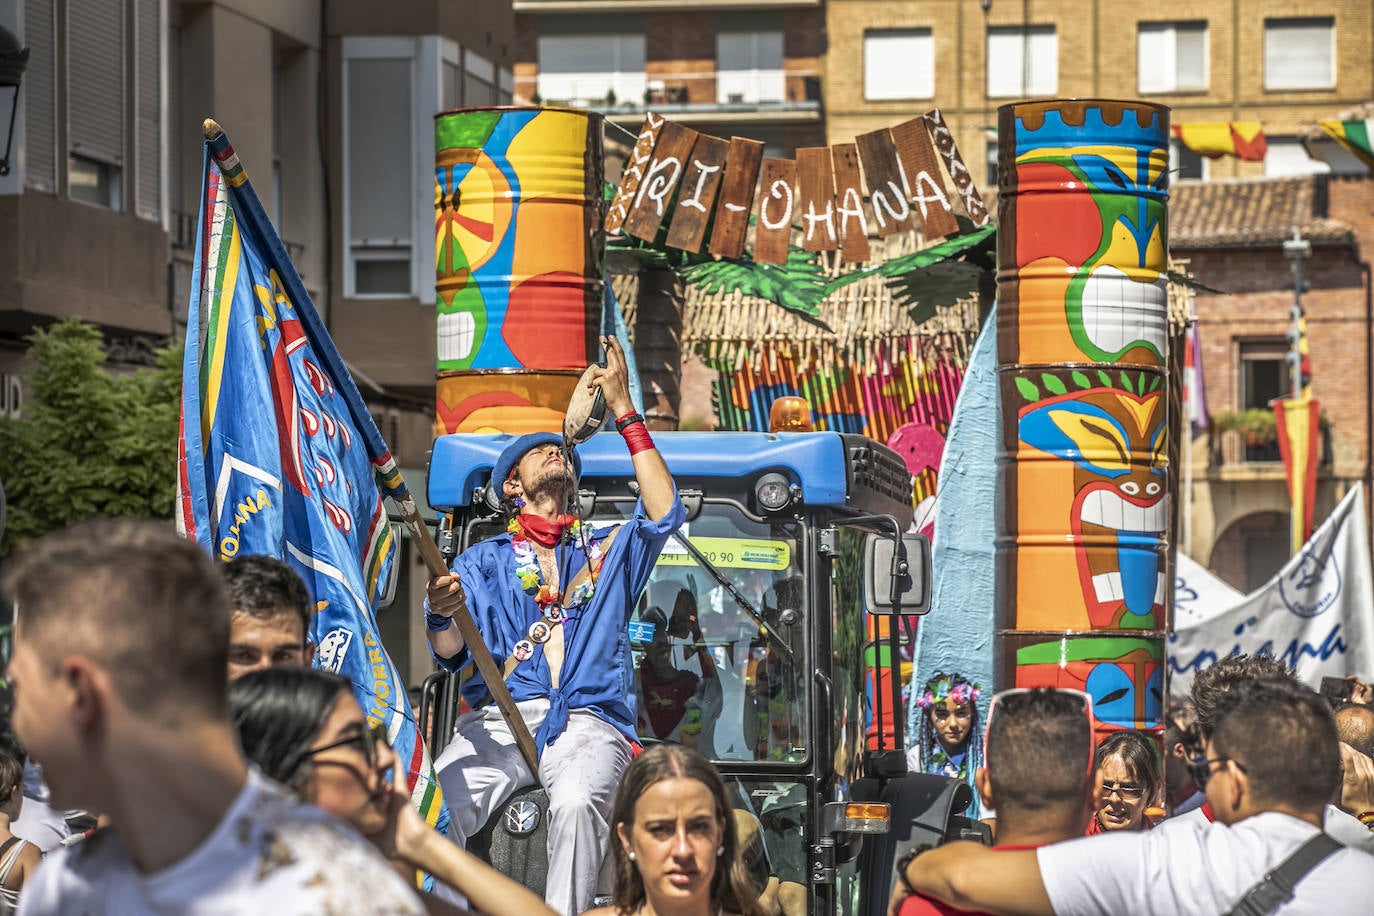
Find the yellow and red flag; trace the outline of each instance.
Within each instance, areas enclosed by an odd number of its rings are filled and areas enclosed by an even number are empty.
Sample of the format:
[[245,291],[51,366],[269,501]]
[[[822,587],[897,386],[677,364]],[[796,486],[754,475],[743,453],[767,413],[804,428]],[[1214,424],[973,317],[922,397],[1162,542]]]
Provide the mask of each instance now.
[[1260,122],[1249,121],[1245,122],[1220,122],[1176,124],[1172,127],[1173,134],[1190,150],[1200,155],[1214,159],[1229,155],[1245,161],[1263,161],[1267,152],[1267,141]]

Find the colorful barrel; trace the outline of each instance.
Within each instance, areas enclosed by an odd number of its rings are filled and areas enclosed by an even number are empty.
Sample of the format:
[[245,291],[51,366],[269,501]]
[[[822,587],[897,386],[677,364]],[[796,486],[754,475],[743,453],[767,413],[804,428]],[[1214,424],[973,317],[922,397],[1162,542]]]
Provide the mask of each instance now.
[[595,358],[604,290],[601,225],[603,119],[600,114],[570,108],[470,108],[437,114],[435,120],[436,166],[437,425],[442,432],[557,430],[578,374]]
[[997,686],[1060,686],[1086,690],[1095,700],[1099,729],[1160,728],[1164,687],[1162,663],[1172,598],[1167,450],[1177,419],[1168,413],[1166,261],[1169,109],[1140,101],[1064,100],[1003,105],[999,110],[998,366],[1002,421],[998,474],[999,504],[996,555]]

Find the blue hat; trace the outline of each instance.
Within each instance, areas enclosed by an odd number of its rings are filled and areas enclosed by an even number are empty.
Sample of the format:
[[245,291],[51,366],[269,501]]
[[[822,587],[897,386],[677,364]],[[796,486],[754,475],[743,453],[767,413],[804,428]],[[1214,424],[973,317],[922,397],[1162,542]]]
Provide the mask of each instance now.
[[[511,440],[501,452],[495,462],[492,470],[491,485],[497,496],[501,496],[503,483],[509,478],[524,455],[532,449],[549,444],[563,445],[564,440],[561,434],[549,432],[536,432],[519,436]],[[572,454],[572,469],[574,477],[579,477],[581,473],[580,459],[574,448]]]

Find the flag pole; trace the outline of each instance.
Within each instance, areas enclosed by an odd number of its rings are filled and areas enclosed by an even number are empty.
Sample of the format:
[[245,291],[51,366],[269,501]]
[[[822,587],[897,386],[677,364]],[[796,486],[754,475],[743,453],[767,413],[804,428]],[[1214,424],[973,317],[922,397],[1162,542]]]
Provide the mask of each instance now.
[[[422,518],[396,463],[366,407],[349,371],[335,350],[331,346],[316,354],[324,362],[348,405],[353,419],[366,442],[368,452],[385,491],[395,504],[432,577],[451,574],[427,525]],[[494,702],[502,714],[532,774],[538,779],[538,756],[533,739],[517,708],[504,679],[469,612],[464,605],[453,614],[453,619]],[[280,239],[275,237],[262,240],[269,248],[281,270],[281,282],[297,309],[300,319],[312,338],[328,339],[328,332],[313,307],[309,295]],[[203,124],[205,138],[229,185],[252,206],[261,209],[261,205],[241,163],[220,125],[208,117]]]

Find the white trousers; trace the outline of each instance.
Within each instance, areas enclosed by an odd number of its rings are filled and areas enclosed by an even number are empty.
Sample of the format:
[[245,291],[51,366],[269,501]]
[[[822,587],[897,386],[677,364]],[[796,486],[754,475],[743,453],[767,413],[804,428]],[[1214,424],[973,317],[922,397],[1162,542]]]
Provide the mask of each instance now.
[[[566,729],[542,752],[539,779],[549,795],[547,902],[555,911],[571,916],[592,908],[599,874],[608,846],[611,799],[631,758],[630,744],[618,730],[587,711],[571,711]],[[469,837],[480,829],[512,792],[535,782],[500,711],[492,703],[457,719],[454,738],[434,763],[451,815],[449,837],[463,847]],[[537,731],[550,707],[547,699],[535,699],[516,704],[532,735]]]

